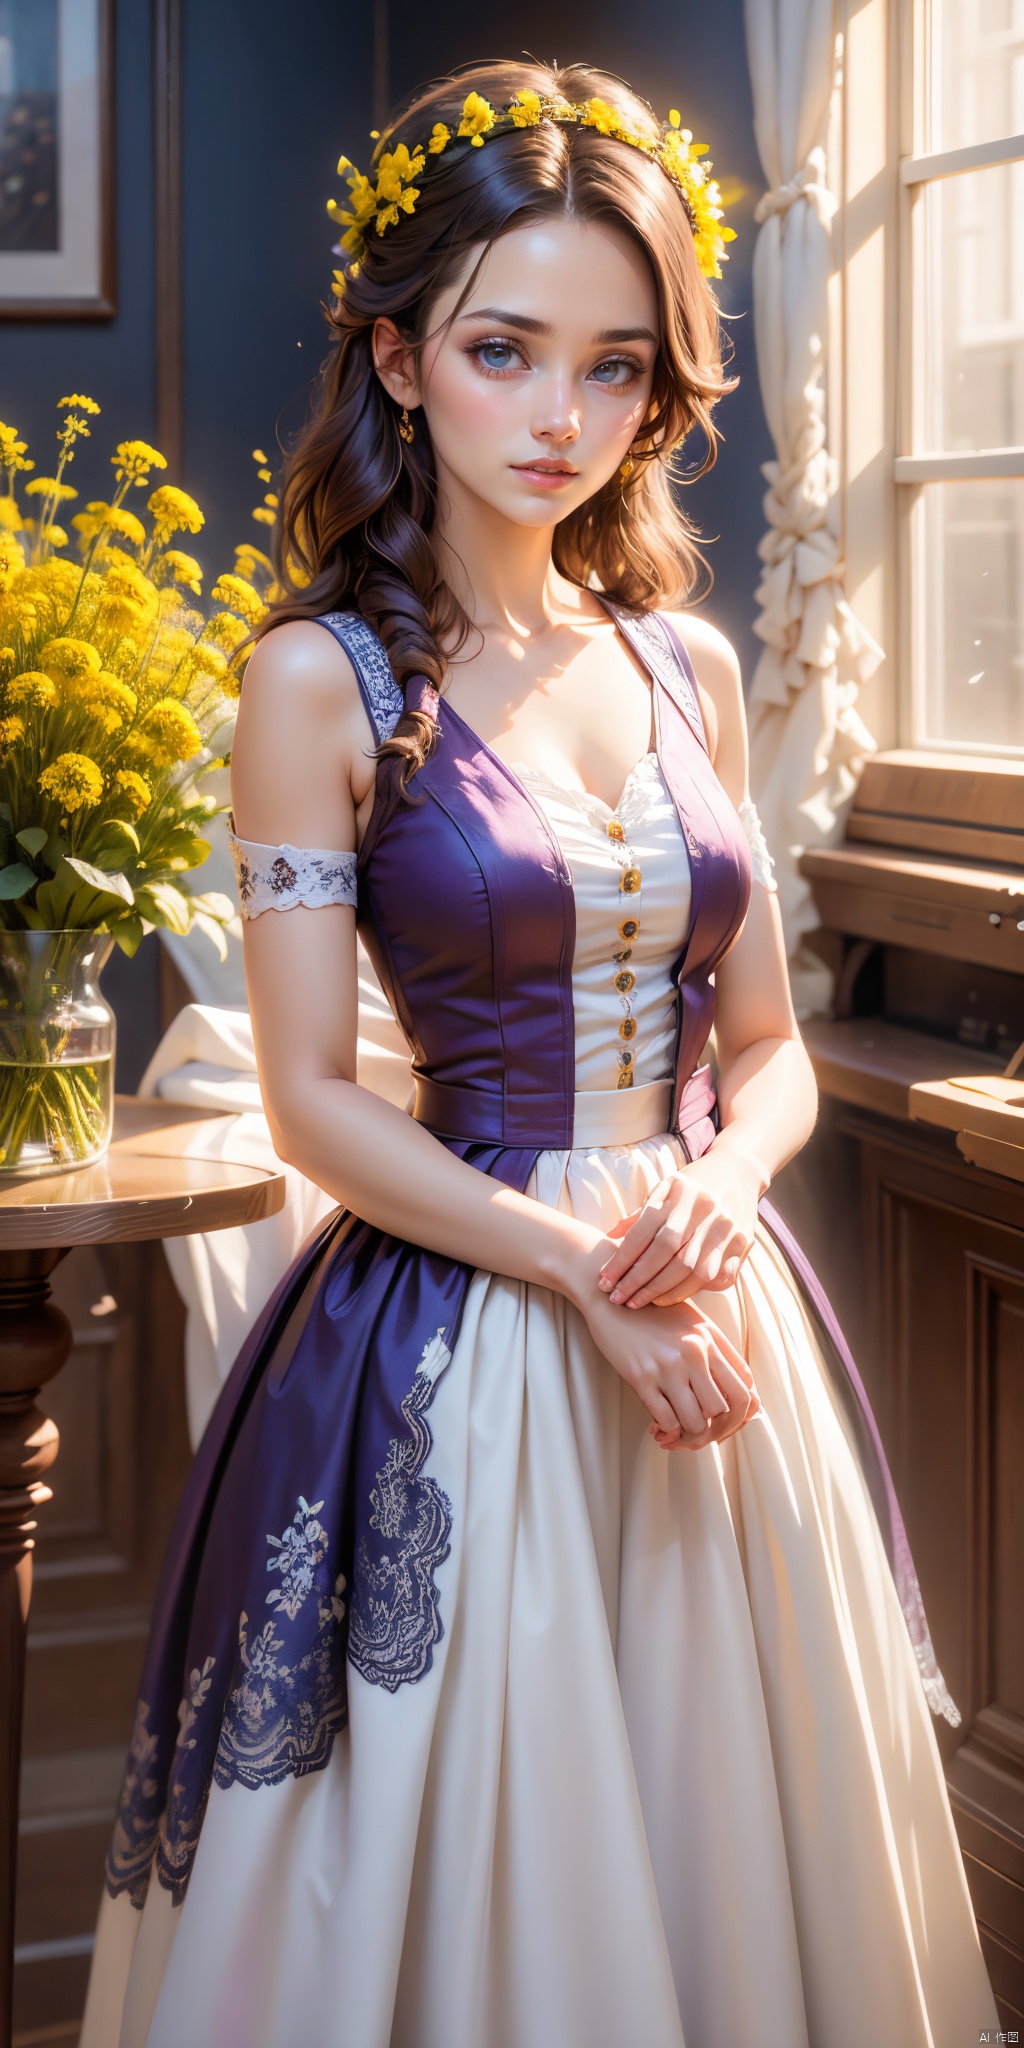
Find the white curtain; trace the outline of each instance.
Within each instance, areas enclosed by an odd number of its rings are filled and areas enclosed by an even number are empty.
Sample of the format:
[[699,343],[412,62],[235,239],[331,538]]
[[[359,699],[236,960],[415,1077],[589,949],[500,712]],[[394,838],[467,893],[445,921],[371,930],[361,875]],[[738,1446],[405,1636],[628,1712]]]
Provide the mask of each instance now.
[[754,629],[764,643],[750,693],[751,786],[773,854],[797,1008],[803,1015],[829,1005],[830,976],[802,940],[820,921],[796,863],[802,849],[840,836],[845,810],[872,740],[856,709],[858,684],[875,671],[883,652],[853,616],[845,600],[834,461],[826,445],[825,388],[829,278],[833,263],[830,224],[836,203],[826,184],[825,140],[838,60],[834,0],[745,0],[746,36],[758,147],[768,187],[754,214],[760,225],[753,266],[755,338],[762,399],[777,457],[762,470],[770,486],[763,504],[769,527],[758,548],[763,567],[757,598],[761,610]]

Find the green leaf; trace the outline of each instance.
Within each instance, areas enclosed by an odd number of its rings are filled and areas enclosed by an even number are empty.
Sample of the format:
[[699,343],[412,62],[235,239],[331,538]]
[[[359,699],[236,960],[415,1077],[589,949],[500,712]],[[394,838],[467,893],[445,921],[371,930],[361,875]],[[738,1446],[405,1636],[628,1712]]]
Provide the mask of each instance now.
[[108,872],[72,856],[67,856],[65,865],[92,888],[105,896],[114,896],[130,907],[135,902],[134,893],[125,876],[115,872]]
[[188,932],[191,920],[191,906],[189,900],[170,884],[155,882],[137,891],[135,897],[136,906],[143,917],[153,924],[169,929],[183,936]]
[[46,828],[38,826],[29,826],[18,832],[16,838],[19,845],[33,858],[38,855],[49,839],[49,833]]
[[132,912],[113,924],[111,930],[114,941],[127,957],[133,957],[144,934],[143,920],[137,912]]
[[97,836],[96,854],[97,864],[103,867],[104,872],[110,872],[106,862],[120,863],[130,854],[137,856],[141,851],[140,839],[133,825],[126,821],[112,818],[106,821]]
[[25,864],[18,862],[6,866],[0,872],[0,900],[7,901],[19,900],[32,888],[37,879],[33,870]]
[[42,856],[44,864],[49,868],[52,874],[56,872],[62,861],[70,853],[70,843],[59,831],[55,830],[49,836]]
[[189,899],[196,914],[204,914],[222,924],[230,923],[238,914],[237,906],[230,897],[220,892],[192,893]]

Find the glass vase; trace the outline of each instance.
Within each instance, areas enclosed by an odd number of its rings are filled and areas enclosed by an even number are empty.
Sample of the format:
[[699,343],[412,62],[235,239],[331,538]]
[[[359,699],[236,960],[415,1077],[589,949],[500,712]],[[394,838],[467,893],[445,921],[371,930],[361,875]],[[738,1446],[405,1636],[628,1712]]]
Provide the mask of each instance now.
[[96,983],[114,942],[109,935],[87,930],[41,931],[0,929],[0,1174],[34,1175],[77,1168],[99,1158],[108,1148],[112,1126],[115,1018]]

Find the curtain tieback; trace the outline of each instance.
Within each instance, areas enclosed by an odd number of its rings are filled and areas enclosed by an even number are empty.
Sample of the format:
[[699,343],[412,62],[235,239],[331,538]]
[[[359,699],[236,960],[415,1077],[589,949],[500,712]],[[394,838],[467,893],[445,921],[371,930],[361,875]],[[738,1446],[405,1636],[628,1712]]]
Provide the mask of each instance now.
[[761,225],[774,215],[783,216],[797,200],[804,199],[810,203],[824,226],[828,225],[835,211],[838,202],[826,183],[825,151],[817,146],[810,153],[803,167],[789,180],[764,193],[754,209],[754,221]]

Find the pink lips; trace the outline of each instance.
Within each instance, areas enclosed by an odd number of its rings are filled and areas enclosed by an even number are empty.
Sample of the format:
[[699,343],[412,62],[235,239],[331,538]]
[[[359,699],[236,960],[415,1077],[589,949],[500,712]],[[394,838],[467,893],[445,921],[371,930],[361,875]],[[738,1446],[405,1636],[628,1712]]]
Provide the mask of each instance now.
[[512,465],[516,472],[531,482],[543,488],[555,488],[573,478],[579,473],[570,466],[541,459],[532,464]]

